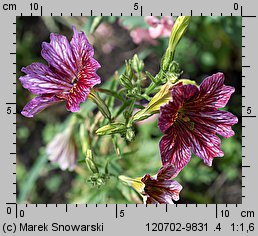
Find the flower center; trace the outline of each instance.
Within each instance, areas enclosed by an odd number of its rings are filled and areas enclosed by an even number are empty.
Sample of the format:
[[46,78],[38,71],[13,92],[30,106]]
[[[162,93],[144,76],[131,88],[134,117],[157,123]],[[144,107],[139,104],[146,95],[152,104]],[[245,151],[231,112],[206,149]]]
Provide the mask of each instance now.
[[74,76],[72,80],[72,84],[75,85],[73,84],[77,84],[78,80],[78,77],[76,76]]
[[190,130],[194,130],[194,122],[192,122],[190,118],[187,116],[186,116],[184,112],[179,112],[178,115],[178,119],[181,121],[185,122],[185,124]]
[[74,89],[76,88],[78,81],[79,80],[77,76],[74,76],[72,80],[72,85],[74,86],[70,89],[69,93],[75,93]]
[[183,121],[186,122],[190,122],[190,118],[183,113],[181,112],[178,113],[178,118]]

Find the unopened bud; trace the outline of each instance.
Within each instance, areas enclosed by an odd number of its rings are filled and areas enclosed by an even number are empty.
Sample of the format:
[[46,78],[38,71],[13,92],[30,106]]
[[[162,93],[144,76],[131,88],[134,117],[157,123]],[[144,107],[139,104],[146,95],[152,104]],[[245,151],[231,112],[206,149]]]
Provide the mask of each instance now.
[[135,137],[135,133],[132,127],[128,127],[126,133],[126,140],[130,141],[129,142],[133,141]]
[[94,162],[93,159],[92,151],[88,149],[86,152],[86,156],[85,161],[90,171],[91,169],[92,173],[99,173],[98,168]]
[[122,86],[123,86],[129,90],[133,89],[133,85],[129,77],[123,74],[122,74],[119,79],[120,82]]
[[96,134],[101,136],[102,135],[110,135],[120,133],[120,134],[124,134],[126,131],[126,126],[122,123],[113,123],[106,125],[100,128],[96,131]]
[[132,66],[135,71],[139,73],[142,72],[144,65],[143,61],[139,59],[138,55],[136,54],[135,54],[132,60]]

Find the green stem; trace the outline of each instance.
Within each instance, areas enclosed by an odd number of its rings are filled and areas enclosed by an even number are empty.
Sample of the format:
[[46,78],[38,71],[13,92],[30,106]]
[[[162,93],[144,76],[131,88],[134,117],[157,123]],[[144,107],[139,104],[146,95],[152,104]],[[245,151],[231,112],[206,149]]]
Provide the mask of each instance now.
[[148,88],[146,90],[144,94],[147,95],[151,94],[152,91],[158,86],[162,84],[162,80],[164,76],[163,74],[165,73],[161,70],[159,72],[155,77],[156,82],[154,82],[152,81]]

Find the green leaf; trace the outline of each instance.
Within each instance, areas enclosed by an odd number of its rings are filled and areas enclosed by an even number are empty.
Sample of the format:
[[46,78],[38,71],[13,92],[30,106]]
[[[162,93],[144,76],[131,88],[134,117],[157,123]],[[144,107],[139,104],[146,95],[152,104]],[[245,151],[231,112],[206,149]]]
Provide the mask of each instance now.
[[35,185],[36,180],[37,180],[41,173],[43,168],[47,162],[48,159],[46,155],[40,155],[31,169],[27,175],[27,178],[25,178],[24,182],[21,183],[20,191],[21,191],[19,196],[17,200],[18,203],[22,203],[26,201],[32,189]]

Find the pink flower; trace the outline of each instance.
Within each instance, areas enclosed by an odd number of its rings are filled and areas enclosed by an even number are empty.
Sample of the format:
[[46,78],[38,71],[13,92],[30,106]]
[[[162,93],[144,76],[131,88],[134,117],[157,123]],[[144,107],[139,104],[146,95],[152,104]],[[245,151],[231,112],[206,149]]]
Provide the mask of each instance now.
[[161,37],[170,37],[171,31],[173,27],[174,23],[172,17],[168,16],[165,16],[160,19],[156,18],[158,17],[150,16],[146,16],[145,19],[146,23],[150,25],[149,31],[149,35],[154,39]]
[[157,45],[159,43],[151,37],[149,33],[148,29],[138,28],[135,29],[130,32],[130,35],[132,39],[135,44],[139,44],[145,41],[153,45]]
[[224,85],[224,75],[221,73],[217,73],[205,79],[201,84],[199,88],[197,86],[189,84],[184,86],[180,83],[174,86],[171,91],[172,99],[169,103],[161,107],[158,123],[160,130],[165,134],[160,141],[160,152],[163,165],[172,164],[177,168],[177,174],[189,162],[191,155],[190,149],[192,149],[193,153],[203,159],[204,163],[211,167],[214,157],[222,157],[224,154],[220,148],[221,140],[215,135],[218,134],[226,138],[231,137],[234,133],[231,126],[237,123],[239,119],[229,112],[217,109],[224,107],[227,103],[231,95],[234,91],[234,88],[229,86]]

